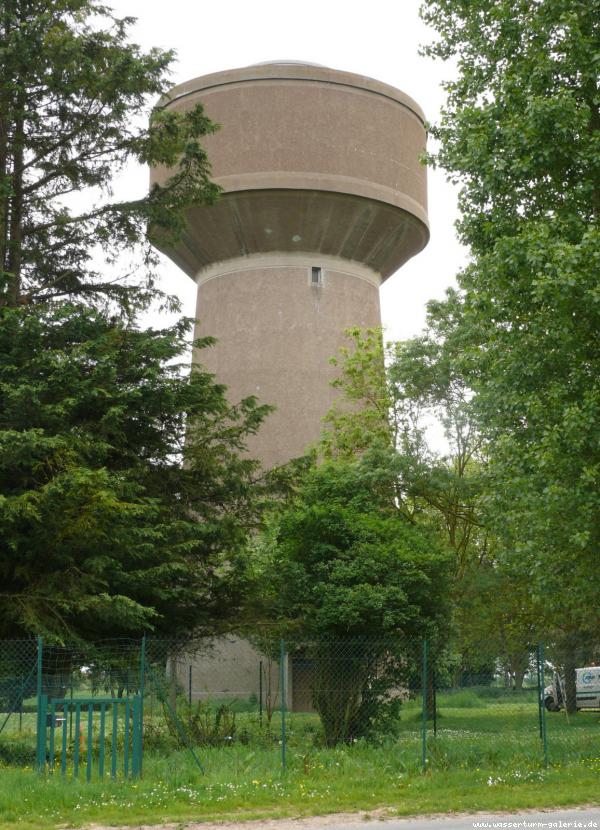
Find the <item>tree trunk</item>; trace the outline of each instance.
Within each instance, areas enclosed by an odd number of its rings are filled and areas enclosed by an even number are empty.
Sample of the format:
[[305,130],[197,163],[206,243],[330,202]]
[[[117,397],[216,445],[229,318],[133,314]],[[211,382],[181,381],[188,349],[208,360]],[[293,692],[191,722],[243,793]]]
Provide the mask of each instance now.
[[513,679],[513,690],[519,692],[523,689],[524,678],[529,666],[530,656],[528,652],[519,652],[515,654],[510,654],[508,658],[510,671]]
[[12,196],[10,200],[10,216],[8,240],[8,247],[7,270],[10,276],[8,295],[8,304],[13,307],[18,306],[21,290],[23,199],[24,147],[24,118],[22,109],[20,109],[15,120],[15,131],[13,142]]
[[263,667],[265,682],[265,709],[268,725],[271,725],[274,712],[279,700],[279,684],[280,672],[273,673],[274,662],[270,654],[267,657],[266,666]]
[[426,715],[428,720],[434,720],[436,713],[435,709],[436,705],[436,693],[434,679],[435,673],[432,667],[429,667],[427,674],[427,688],[426,692],[427,696],[426,705]]
[[524,670],[517,670],[514,674],[514,691],[522,691],[525,672]]
[[353,740],[352,725],[360,708],[361,694],[369,668],[368,659],[363,655],[358,654],[350,656],[350,652],[335,646],[332,648],[325,645],[317,648],[314,686],[313,691],[313,704],[320,718],[326,746],[331,748],[343,743],[347,743]]
[[572,654],[569,654],[565,660],[564,667],[565,710],[569,714],[575,714],[577,711],[576,688],[576,662]]
[[[10,176],[9,153],[9,145],[10,123],[12,112],[9,92],[10,84],[10,68],[6,63],[3,68],[3,73],[0,79],[0,207],[0,273],[5,272],[7,267],[7,250],[10,189],[7,185]],[[5,6],[5,14],[3,22],[4,41],[8,42],[9,34],[11,28],[9,10]]]

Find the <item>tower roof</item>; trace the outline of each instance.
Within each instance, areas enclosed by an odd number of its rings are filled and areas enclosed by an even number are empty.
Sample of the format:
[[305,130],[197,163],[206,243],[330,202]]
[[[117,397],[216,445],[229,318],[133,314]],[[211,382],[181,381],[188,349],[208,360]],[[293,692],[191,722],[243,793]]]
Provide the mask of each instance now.
[[253,64],[245,67],[241,67],[212,73],[189,80],[172,88],[166,95],[162,96],[157,105],[165,107],[180,98],[205,92],[212,88],[237,83],[245,82],[283,80],[312,81],[344,87],[355,88],[385,96],[399,103],[408,109],[424,123],[425,115],[418,103],[408,95],[396,87],[365,75],[335,69],[316,63],[292,60],[280,60]]
[[329,68],[325,65],[318,63],[301,60],[287,59],[283,59],[279,60],[273,60],[255,63],[250,66],[259,66],[282,65],[296,65],[317,67],[324,68]]

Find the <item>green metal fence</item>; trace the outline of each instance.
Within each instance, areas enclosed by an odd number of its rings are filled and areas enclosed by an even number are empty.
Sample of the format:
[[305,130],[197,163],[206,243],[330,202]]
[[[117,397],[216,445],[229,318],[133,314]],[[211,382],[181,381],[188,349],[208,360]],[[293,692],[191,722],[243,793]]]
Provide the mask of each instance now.
[[[124,777],[140,777],[142,767],[142,711],[140,695],[124,698],[50,698],[42,693],[39,703],[40,718],[36,740],[36,764],[40,771],[49,770],[53,773],[58,767],[64,776],[69,770],[77,779],[81,766],[85,767],[86,780],[91,781],[94,770],[101,779],[107,771],[114,780],[120,772]],[[72,728],[74,719],[74,737]]]
[[212,765],[225,757],[222,752],[240,753],[274,769],[300,769],[316,753],[332,764],[340,747],[358,753],[378,747],[407,770],[444,769],[454,767],[501,769],[508,762],[522,761],[523,769],[597,758],[600,735],[600,671],[597,646],[548,642],[499,653],[481,643],[461,652],[454,645],[421,638],[389,638],[385,640],[282,640],[267,633],[206,640],[111,640],[89,645],[57,646],[37,640],[0,641],[0,763],[36,766],[41,771],[91,778],[96,776],[133,777],[143,774],[143,758],[173,755],[173,763],[190,764],[201,775],[207,759]]

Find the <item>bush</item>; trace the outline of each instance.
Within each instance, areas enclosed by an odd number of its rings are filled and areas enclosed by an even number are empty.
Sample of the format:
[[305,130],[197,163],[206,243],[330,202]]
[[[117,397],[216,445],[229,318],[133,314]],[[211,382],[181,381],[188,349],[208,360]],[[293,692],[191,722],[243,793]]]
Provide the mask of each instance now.
[[215,709],[208,703],[198,702],[195,712],[190,713],[188,720],[189,735],[193,743],[202,746],[209,746],[232,745],[236,739],[236,715],[228,704],[221,704]]
[[0,764],[19,766],[34,766],[36,752],[35,746],[31,738],[29,740],[19,737],[10,737],[12,738],[0,740]]

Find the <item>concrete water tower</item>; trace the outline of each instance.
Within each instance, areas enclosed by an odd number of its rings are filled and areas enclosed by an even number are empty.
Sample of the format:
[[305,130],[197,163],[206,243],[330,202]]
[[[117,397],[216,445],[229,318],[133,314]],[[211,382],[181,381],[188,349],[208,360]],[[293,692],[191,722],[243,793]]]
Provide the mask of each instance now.
[[[176,248],[165,251],[198,285],[196,336],[213,335],[219,343],[201,354],[201,360],[228,389],[232,402],[250,394],[276,406],[249,448],[268,468],[302,454],[307,445],[319,437],[322,419],[337,395],[330,385],[335,372],[328,362],[344,342],[345,328],[380,326],[379,285],[428,243],[425,168],[418,162],[425,145],[424,115],[416,103],[399,90],[370,78],[306,63],[281,61],[206,75],[173,88],[167,107],[182,111],[201,101],[208,116],[223,127],[205,140],[215,182],[225,190],[217,205],[189,210],[185,233]],[[169,171],[152,170],[152,182],[163,182]]]

